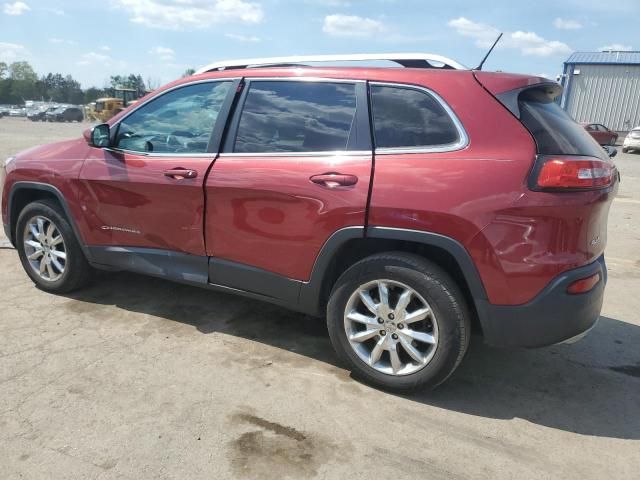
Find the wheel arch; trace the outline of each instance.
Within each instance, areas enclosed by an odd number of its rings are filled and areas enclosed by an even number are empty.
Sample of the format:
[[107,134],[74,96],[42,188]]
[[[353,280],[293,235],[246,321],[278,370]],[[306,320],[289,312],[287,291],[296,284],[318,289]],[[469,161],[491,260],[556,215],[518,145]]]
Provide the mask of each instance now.
[[38,182],[20,181],[13,184],[8,199],[8,208],[7,210],[9,230],[10,235],[9,239],[12,245],[16,246],[16,225],[21,211],[29,204],[35,201],[46,199],[55,201],[62,209],[73,230],[79,245],[80,245],[87,259],[90,259],[88,250],[82,239],[73,216],[66,200],[61,191],[56,187],[52,185]]
[[322,316],[332,288],[341,274],[357,261],[374,254],[392,251],[415,253],[437,264],[450,274],[459,285],[473,313],[473,325],[482,331],[487,295],[479,274],[471,257],[462,244],[452,238],[435,233],[413,230],[372,226],[374,227],[350,227],[337,231],[324,245],[315,263],[309,282],[302,284],[299,299],[300,309],[310,314]]

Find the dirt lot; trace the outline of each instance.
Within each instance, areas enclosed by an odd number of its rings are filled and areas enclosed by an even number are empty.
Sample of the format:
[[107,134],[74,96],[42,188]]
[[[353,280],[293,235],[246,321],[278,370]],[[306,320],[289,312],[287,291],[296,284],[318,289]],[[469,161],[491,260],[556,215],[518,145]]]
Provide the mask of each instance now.
[[[386,394],[356,382],[336,361],[323,323],[275,307],[240,298],[124,273],[104,275],[93,287],[66,297],[49,295],[36,289],[23,272],[13,249],[0,250],[0,479],[174,478],[178,479],[251,478],[402,478],[638,478],[640,455],[640,155],[620,154],[616,159],[623,176],[619,197],[613,204],[609,227],[608,262],[610,274],[603,315],[597,328],[580,343],[527,351],[491,349],[475,338],[465,362],[449,382],[435,392],[401,396]],[[0,119],[0,159],[31,145],[79,135],[84,124],[33,124],[23,119]]]

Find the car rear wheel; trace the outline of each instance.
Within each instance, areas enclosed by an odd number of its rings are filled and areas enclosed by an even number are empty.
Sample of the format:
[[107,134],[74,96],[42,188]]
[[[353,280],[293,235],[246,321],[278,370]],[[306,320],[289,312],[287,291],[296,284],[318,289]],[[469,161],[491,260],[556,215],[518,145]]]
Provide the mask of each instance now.
[[16,245],[23,268],[35,284],[43,290],[54,293],[65,293],[78,289],[89,282],[92,270],[86,259],[71,227],[60,207],[54,202],[47,200],[41,200],[29,204],[21,212],[16,225]]
[[447,379],[459,365],[468,347],[470,335],[470,318],[463,295],[453,279],[439,267],[417,255],[401,253],[388,253],[371,256],[355,264],[340,277],[331,294],[327,310],[328,328],[332,343],[341,359],[350,366],[357,376],[374,385],[396,391],[435,387]]

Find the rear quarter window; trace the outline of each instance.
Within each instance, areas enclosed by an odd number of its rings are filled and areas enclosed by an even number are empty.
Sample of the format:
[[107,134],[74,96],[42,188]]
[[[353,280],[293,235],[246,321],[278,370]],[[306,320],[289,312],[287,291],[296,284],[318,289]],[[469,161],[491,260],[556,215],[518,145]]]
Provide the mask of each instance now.
[[585,128],[576,122],[555,102],[553,97],[547,94],[544,89],[533,88],[525,91],[520,94],[518,103],[521,121],[534,137],[539,154],[550,155],[581,155],[603,158],[607,155]]
[[373,84],[371,88],[371,95],[375,140],[377,148],[427,149],[432,148],[454,148],[462,143],[461,133],[456,126],[452,117],[442,104],[432,95],[424,90],[406,86],[377,85]]

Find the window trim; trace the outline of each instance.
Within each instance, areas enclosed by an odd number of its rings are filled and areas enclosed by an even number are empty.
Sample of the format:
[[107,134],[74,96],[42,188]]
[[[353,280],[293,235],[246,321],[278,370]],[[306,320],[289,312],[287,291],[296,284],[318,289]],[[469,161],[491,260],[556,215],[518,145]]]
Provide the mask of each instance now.
[[[369,116],[366,84],[366,80],[356,79],[345,79],[321,77],[302,77],[289,76],[285,77],[244,77],[244,88],[233,112],[229,127],[219,156],[230,157],[314,157],[372,155],[372,139],[370,133]],[[338,83],[351,84],[355,86],[356,108],[354,119],[354,125],[362,134],[358,144],[351,145],[350,137],[347,142],[347,148],[343,150],[292,152],[233,152],[241,117],[250,88],[252,82],[275,82],[273,81],[311,83]],[[349,151],[350,146],[355,148]]]
[[237,88],[243,78],[235,76],[233,77],[209,79],[192,81],[179,84],[165,90],[149,98],[140,104],[136,104],[134,108],[110,126],[111,136],[111,142],[115,141],[121,123],[138,110],[146,105],[167,94],[176,90],[194,85],[206,83],[211,83],[230,82],[231,85],[219,113],[211,133],[207,147],[207,152],[201,153],[166,153],[142,152],[114,147],[108,147],[103,149],[113,153],[123,153],[148,157],[169,158],[173,157],[180,158],[208,158],[215,157],[220,153],[223,140],[223,134],[228,121],[232,105],[237,93]]
[[[442,97],[432,90],[423,86],[405,83],[372,81],[368,83],[370,86],[382,86],[420,91],[430,96],[440,105],[451,120],[458,133],[458,141],[453,143],[440,145],[419,147],[374,147],[375,155],[406,154],[433,153],[441,153],[461,150],[465,148],[469,145],[469,138],[463,125],[455,113]],[[373,97],[371,89],[369,89],[369,98],[371,113],[371,129],[374,146],[375,144],[375,120],[373,110]]]

